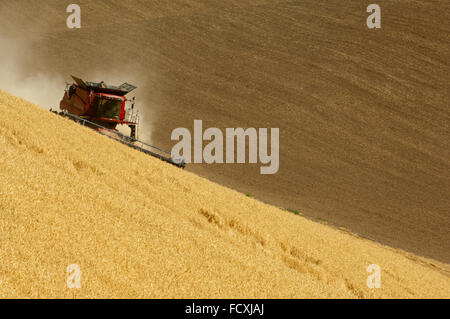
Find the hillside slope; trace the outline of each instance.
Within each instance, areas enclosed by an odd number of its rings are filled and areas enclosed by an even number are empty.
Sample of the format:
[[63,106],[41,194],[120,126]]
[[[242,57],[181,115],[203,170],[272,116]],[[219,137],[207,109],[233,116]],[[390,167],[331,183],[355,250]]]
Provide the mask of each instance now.
[[[256,165],[189,165],[188,170],[277,206],[295,209],[312,218],[323,219],[336,226],[344,226],[366,238],[445,262],[450,263],[450,156],[449,65],[450,3],[446,0],[381,0],[377,2],[382,8],[382,30],[368,30],[365,24],[367,3],[353,1],[193,0],[136,1],[132,0],[77,0],[82,9],[82,29],[70,30],[65,27],[67,0],[18,0],[0,2],[0,35],[13,39],[1,47],[0,57],[6,49],[11,51],[11,59],[2,58],[3,69],[15,61],[19,67],[5,76],[2,87],[21,95],[26,82],[32,88],[34,97],[48,87],[47,94],[53,98],[44,107],[55,107],[70,73],[95,81],[103,80],[117,84],[128,81],[137,85],[139,106],[145,110],[145,126],[140,136],[167,148],[171,148],[170,133],[176,127],[191,128],[194,119],[204,120],[204,127],[280,127],[280,172],[272,176],[261,176]],[[45,77],[53,84],[45,86]]]
[[[450,297],[450,278],[438,269],[438,264],[432,261],[420,261],[415,257],[348,234],[267,205],[136,151],[4,92],[0,92],[0,184],[0,298],[25,297],[169,297],[240,297],[244,298],[287,297]],[[80,265],[82,289],[72,291],[66,287],[67,267],[72,264]],[[366,286],[368,264],[378,264],[382,270],[381,288],[372,290]]]

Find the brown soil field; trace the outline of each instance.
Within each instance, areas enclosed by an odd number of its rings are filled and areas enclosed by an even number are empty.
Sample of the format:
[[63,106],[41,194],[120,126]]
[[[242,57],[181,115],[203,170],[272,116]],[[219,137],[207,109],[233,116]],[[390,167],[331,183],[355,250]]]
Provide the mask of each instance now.
[[[0,243],[0,298],[173,298],[386,298],[450,298],[450,279],[437,262],[416,257],[270,206],[139,152],[18,98],[0,91],[0,112],[5,115],[0,118]],[[381,270],[381,289],[369,289],[366,284],[368,274],[366,270],[370,264],[378,264]],[[67,266],[77,264],[81,271],[81,289],[67,289]]]
[[[57,0],[0,1],[0,89],[31,99],[39,96],[40,106],[56,108],[70,74],[97,81],[103,80],[117,84],[127,81],[138,86],[137,97],[146,122],[140,136],[164,148],[171,148],[170,134],[175,127],[192,128],[194,119],[203,120],[205,127],[280,127],[280,171],[273,176],[259,175],[259,165],[188,165],[188,171],[272,205],[299,211],[309,219],[326,222],[336,228],[344,228],[357,235],[413,254],[441,262],[441,268],[448,268],[450,261],[450,115],[448,84],[450,80],[450,2],[443,0],[404,0],[376,1],[382,7],[382,29],[370,31],[366,26],[366,3],[360,1],[196,0],[78,0],[82,10],[82,29],[69,31],[65,23],[67,1]],[[43,128],[47,121],[37,119]]]

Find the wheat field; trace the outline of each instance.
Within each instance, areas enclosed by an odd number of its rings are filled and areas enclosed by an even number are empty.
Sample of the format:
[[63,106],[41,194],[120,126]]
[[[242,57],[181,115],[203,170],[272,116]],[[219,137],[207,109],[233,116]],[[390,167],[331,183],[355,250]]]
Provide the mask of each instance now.
[[[440,263],[419,258],[355,236],[351,234],[268,205],[136,151],[27,102],[0,91],[0,271],[0,298],[316,298],[446,298],[450,297],[450,279]],[[67,266],[76,263],[81,269],[81,289],[67,288]],[[369,289],[366,283],[369,274],[366,270],[371,263],[381,267],[381,289]]]

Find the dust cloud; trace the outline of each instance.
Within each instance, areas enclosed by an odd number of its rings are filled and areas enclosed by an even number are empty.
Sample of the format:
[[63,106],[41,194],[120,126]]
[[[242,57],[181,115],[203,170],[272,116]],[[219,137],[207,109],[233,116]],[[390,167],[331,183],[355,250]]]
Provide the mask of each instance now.
[[0,37],[0,59],[1,63],[0,82],[0,89],[39,105],[47,109],[53,108],[54,109],[58,108],[60,99],[65,86],[64,79],[60,76],[53,74],[48,74],[40,72],[34,73],[28,73],[23,66],[27,58],[25,53],[28,52],[29,45],[16,39],[5,37]]

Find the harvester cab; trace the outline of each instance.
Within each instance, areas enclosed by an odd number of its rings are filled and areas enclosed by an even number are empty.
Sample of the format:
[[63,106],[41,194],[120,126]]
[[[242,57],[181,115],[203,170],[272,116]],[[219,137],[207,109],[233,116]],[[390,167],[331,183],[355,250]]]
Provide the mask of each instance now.
[[64,96],[60,104],[60,109],[69,113],[85,119],[111,130],[116,130],[118,125],[125,125],[129,127],[131,132],[130,139],[137,139],[137,130],[139,123],[139,114],[135,107],[135,98],[128,100],[125,96],[136,88],[135,86],[125,83],[118,87],[105,84],[103,81],[98,83],[92,82],[86,82],[79,78],[71,76],[76,83],[71,84],[67,84]]
[[[67,84],[63,98],[60,103],[60,108],[61,112],[53,112],[62,116],[67,117],[82,125],[92,128],[100,133],[118,141],[128,146],[182,168],[186,167],[184,158],[172,158],[170,152],[138,140],[139,113],[135,105],[135,97],[128,99],[125,96],[137,88],[127,83],[117,86],[108,85],[104,82],[88,82],[73,76],[74,84]],[[127,125],[130,129],[130,134],[128,136],[118,131],[117,125]]]

